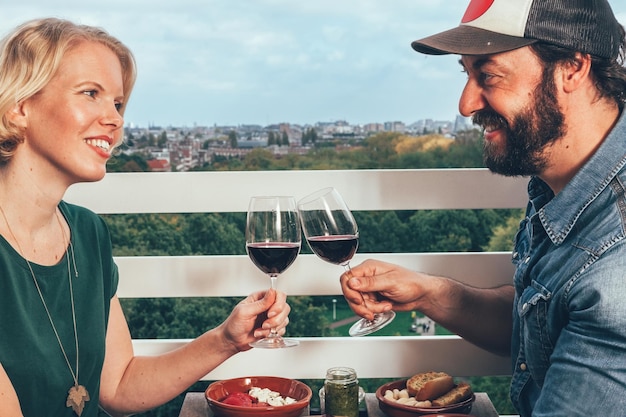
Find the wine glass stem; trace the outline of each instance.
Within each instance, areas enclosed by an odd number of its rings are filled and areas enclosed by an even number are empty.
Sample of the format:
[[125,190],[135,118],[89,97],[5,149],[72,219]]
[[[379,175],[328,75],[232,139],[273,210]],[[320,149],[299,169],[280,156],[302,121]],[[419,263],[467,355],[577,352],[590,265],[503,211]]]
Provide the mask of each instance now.
[[[274,290],[276,290],[276,287],[277,275],[270,275],[270,284],[271,282],[270,288]],[[275,328],[272,328],[268,337],[279,337],[279,336]]]

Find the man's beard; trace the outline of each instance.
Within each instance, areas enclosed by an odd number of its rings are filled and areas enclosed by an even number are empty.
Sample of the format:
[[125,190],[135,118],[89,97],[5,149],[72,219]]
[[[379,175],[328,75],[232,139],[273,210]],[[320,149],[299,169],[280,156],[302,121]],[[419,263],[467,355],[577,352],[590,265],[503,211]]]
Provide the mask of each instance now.
[[473,115],[473,122],[484,127],[502,129],[505,136],[504,151],[499,151],[496,145],[485,141],[483,158],[486,166],[493,172],[507,176],[525,176],[538,175],[548,166],[548,155],[544,152],[549,145],[555,142],[565,134],[564,118],[559,108],[555,95],[555,86],[553,80],[553,71],[545,70],[542,81],[533,92],[534,100],[528,107],[515,116],[511,124],[493,110],[482,110]]

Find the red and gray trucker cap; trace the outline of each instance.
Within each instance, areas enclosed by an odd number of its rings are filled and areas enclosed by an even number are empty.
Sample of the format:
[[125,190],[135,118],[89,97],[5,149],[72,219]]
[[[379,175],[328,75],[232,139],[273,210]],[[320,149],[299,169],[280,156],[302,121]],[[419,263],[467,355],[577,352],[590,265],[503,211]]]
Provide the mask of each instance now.
[[622,30],[607,0],[471,0],[469,5],[458,27],[412,42],[413,49],[424,54],[439,55],[448,54],[471,55],[485,55],[504,52],[538,42],[545,42],[602,58],[614,59],[619,55],[622,35]]

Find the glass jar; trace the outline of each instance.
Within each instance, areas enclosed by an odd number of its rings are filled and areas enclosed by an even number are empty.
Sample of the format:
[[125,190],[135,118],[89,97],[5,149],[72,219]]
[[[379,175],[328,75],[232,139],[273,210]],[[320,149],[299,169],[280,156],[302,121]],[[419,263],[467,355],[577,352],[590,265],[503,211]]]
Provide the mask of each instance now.
[[354,369],[347,367],[334,367],[327,370],[326,377],[324,384],[324,415],[327,417],[358,417],[359,413],[359,388],[357,376]]

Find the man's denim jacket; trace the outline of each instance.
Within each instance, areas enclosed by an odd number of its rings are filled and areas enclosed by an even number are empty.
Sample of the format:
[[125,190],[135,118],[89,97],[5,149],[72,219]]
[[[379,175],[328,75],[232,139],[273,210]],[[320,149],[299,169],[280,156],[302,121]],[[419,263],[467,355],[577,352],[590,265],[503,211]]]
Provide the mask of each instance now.
[[615,127],[592,157],[557,196],[539,178],[532,178],[529,184],[529,202],[526,214],[516,237],[513,261],[516,266],[514,281],[516,293],[513,312],[512,358],[513,372],[511,399],[522,416],[626,416],[626,119],[623,114]]

